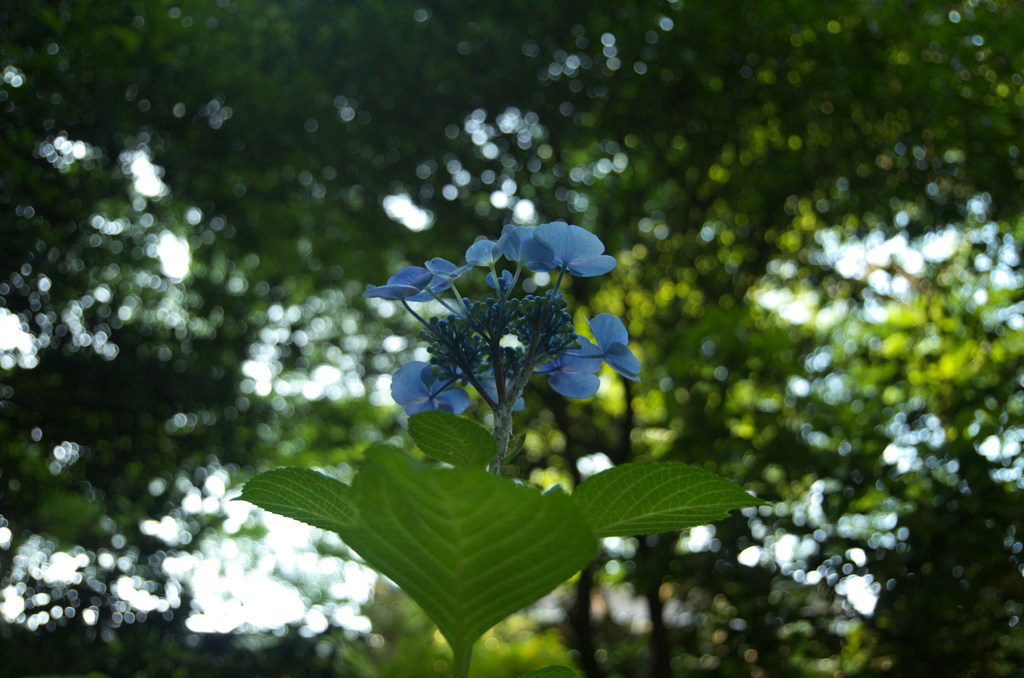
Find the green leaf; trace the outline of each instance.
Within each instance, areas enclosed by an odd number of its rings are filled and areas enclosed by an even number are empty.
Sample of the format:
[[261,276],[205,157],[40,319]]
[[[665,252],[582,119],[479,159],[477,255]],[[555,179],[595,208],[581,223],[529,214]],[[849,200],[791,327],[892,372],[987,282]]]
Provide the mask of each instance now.
[[599,544],[583,516],[568,496],[542,496],[540,492],[479,470],[426,468],[415,464],[406,454],[382,447],[368,450],[368,462],[353,481],[354,500],[359,509],[360,520],[340,530],[343,539],[370,565],[394,581],[423,608],[449,642],[457,658],[466,654],[474,642],[491,626],[544,595],[586,565],[595,555]]
[[628,536],[678,530],[705,524],[726,517],[730,510],[758,505],[765,502],[747,494],[741,487],[715,474],[685,464],[670,462],[652,462],[635,464],[624,464],[599,473],[583,481],[571,496],[590,522],[597,537]]
[[352,489],[342,482],[311,470],[295,468],[279,468],[256,476],[246,483],[239,498],[268,511],[304,522],[313,526],[337,532],[345,525],[352,523],[358,514],[352,503]]
[[410,433],[420,449],[428,456],[456,467],[468,469],[483,469],[496,455],[496,445],[490,431],[467,418],[438,410],[429,410],[413,415],[409,420]]
[[577,673],[573,670],[564,666],[548,666],[522,675],[518,678],[577,678]]

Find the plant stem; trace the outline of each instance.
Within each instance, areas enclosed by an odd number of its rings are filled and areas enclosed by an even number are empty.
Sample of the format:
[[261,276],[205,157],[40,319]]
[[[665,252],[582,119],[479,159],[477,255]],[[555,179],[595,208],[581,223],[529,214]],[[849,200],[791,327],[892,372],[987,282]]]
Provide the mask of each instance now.
[[491,462],[488,469],[492,474],[500,475],[513,430],[512,421],[512,415],[516,400],[520,397],[528,380],[543,358],[535,356],[535,345],[531,345],[528,351],[526,360],[520,371],[514,376],[508,386],[504,401],[498,403],[496,407],[492,407],[494,419],[494,425],[492,435],[496,443],[497,455]]
[[496,444],[497,454],[490,464],[488,470],[495,475],[500,475],[502,466],[512,432],[512,408],[514,401],[510,402],[507,400],[492,409],[494,420],[492,435]]
[[465,648],[453,647],[453,657],[452,678],[468,678],[469,674],[469,670],[472,653],[472,644]]

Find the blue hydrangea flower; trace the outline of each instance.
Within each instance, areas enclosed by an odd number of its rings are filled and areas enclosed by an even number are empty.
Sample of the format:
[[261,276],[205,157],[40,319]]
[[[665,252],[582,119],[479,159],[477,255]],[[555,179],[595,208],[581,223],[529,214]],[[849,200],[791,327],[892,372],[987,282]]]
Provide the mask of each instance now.
[[392,380],[391,389],[393,399],[405,409],[406,413],[410,415],[433,409],[441,410],[458,414],[462,412],[468,407],[470,400],[466,391],[453,385],[454,380],[440,381],[429,364],[418,361],[410,361],[402,366],[395,374]]
[[501,257],[502,253],[496,242],[489,240],[480,240],[469,247],[466,253],[466,259],[468,263],[474,266],[481,266],[486,267],[493,266]]
[[[611,271],[617,261],[605,254],[600,238],[578,226],[557,222],[534,227],[505,226],[498,241],[480,240],[466,250],[466,265],[457,265],[443,258],[430,259],[424,267],[409,266],[397,272],[381,288],[368,285],[364,296],[400,301],[425,328],[421,333],[431,357],[429,364],[416,361],[406,364],[394,375],[391,395],[410,414],[432,408],[461,413],[469,406],[469,396],[463,387],[472,386],[495,414],[495,437],[499,450],[505,449],[511,429],[511,411],[523,408],[522,392],[532,374],[545,375],[554,391],[571,398],[593,397],[601,383],[596,375],[603,361],[625,378],[637,380],[641,363],[628,348],[628,335],[622,322],[605,313],[589,322],[597,345],[575,334],[571,314],[559,289],[564,273],[587,277]],[[454,283],[477,265],[490,269],[484,279],[494,292],[493,297],[479,302],[461,296]],[[536,272],[559,271],[552,289],[542,294],[511,297],[523,267]],[[408,302],[437,299],[450,313],[424,319],[409,307]],[[515,264],[514,273],[499,266],[502,259]],[[448,289],[455,297],[453,305],[439,295]]]
[[426,268],[435,276],[450,282],[456,280],[470,270],[473,266],[467,265],[458,267],[454,264],[442,258],[435,258],[425,263]]
[[363,296],[369,298],[381,298],[391,300],[405,300],[420,294],[426,289],[433,279],[433,274],[426,268],[411,266],[402,269],[388,279],[387,284],[380,287],[368,284]]
[[601,366],[600,350],[585,338],[580,337],[581,348],[571,354],[566,353],[538,369],[538,373],[548,376],[548,384],[559,394],[569,398],[582,399],[595,395],[601,382],[595,374]]
[[[616,258],[602,254],[605,247],[597,236],[581,227],[561,222],[555,222],[535,227],[532,242],[525,245],[524,250],[529,256],[531,270],[540,272],[565,268],[570,274],[582,277],[591,277],[610,272],[616,265]],[[550,260],[544,261],[537,251],[539,247],[550,252]]]
[[639,381],[640,361],[628,347],[628,332],[620,319],[609,314],[599,314],[589,321],[589,326],[597,342],[600,357],[615,371],[626,378],[635,381]]
[[[513,283],[513,276],[511,272],[505,269],[500,275],[497,283],[500,284],[501,291],[509,290]],[[498,290],[498,285],[495,284],[493,273],[488,273],[485,279],[486,283],[493,289]]]
[[502,235],[496,243],[502,254],[507,260],[525,265],[534,270],[538,270],[534,267],[550,262],[553,256],[549,250],[536,244],[534,237],[536,229],[532,227],[506,225],[503,229]]
[[377,287],[368,284],[363,296],[367,298],[381,298],[389,300],[423,302],[432,300],[439,293],[451,286],[449,281],[435,275],[425,267],[410,266],[402,269],[388,279],[387,285]]

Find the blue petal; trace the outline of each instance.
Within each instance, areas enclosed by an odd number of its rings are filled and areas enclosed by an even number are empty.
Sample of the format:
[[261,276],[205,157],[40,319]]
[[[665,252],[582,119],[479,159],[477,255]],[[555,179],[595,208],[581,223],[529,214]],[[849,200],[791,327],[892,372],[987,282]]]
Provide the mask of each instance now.
[[502,230],[502,234],[496,242],[496,246],[502,256],[511,261],[518,261],[518,257],[521,247],[523,238],[523,234],[516,230],[527,227],[518,227],[511,225],[505,225]]
[[496,242],[488,240],[482,240],[475,243],[469,247],[466,253],[466,259],[469,264],[476,266],[489,266],[496,262],[501,255]]
[[566,356],[560,359],[562,364],[562,371],[585,374],[591,374],[596,373],[600,368],[601,358]]
[[624,377],[634,381],[639,381],[639,374],[641,365],[639,360],[625,344],[619,343],[614,343],[604,354],[604,361],[615,371]]
[[401,269],[395,274],[388,279],[388,285],[405,285],[415,287],[422,289],[428,285],[433,277],[433,274],[426,268],[414,266],[409,266]]
[[621,320],[609,314],[600,314],[588,323],[600,349],[600,354],[608,365],[619,374],[629,379],[639,381],[640,362],[628,347],[628,333]]
[[596,373],[600,368],[602,360],[602,351],[586,338],[576,335],[581,345],[579,349],[566,351],[554,364],[556,369],[563,369],[575,372],[586,373]]
[[410,416],[425,411],[437,409],[433,400],[424,397],[424,398],[403,405],[406,414]]
[[[563,222],[555,222],[535,227],[532,241],[524,245],[522,252],[530,269],[536,272],[550,271],[564,267],[573,275],[583,277],[592,277],[606,273],[613,269],[617,263],[614,257],[603,255],[604,246],[598,237],[583,228]],[[546,257],[540,252],[547,252]]]
[[[512,285],[513,276],[511,272],[507,270],[503,270],[499,278],[499,282],[503,291],[507,289]],[[493,289],[497,289],[495,284],[493,275],[489,272],[485,279],[488,285]]]
[[558,267],[552,263],[553,256],[550,250],[535,240],[535,234],[536,228],[507,225],[503,228],[503,233],[497,244],[499,251],[507,260],[521,263],[534,272],[544,272],[553,270]]
[[415,297],[422,294],[419,288],[406,285],[390,285],[378,286],[368,285],[366,290],[362,295],[367,298],[380,298],[392,300],[413,299],[411,300],[418,301]]
[[408,301],[419,302],[425,302],[433,300],[439,293],[451,287],[451,281],[442,277],[433,276],[426,288],[417,294],[408,298]]
[[552,253],[557,266],[564,266],[596,258],[604,252],[604,245],[597,236],[578,226],[568,224],[564,222],[554,222],[536,227],[534,236],[537,241]]
[[521,252],[522,263],[533,272],[548,272],[556,270],[561,264],[557,263],[551,251],[535,239],[532,239],[525,244]]
[[[435,276],[428,286],[428,289],[435,294],[451,287],[451,279],[442,277]],[[465,267],[467,270],[471,267]]]
[[540,264],[553,258],[550,251],[535,242],[534,234],[536,229],[532,227],[505,225],[502,235],[497,244],[501,254],[510,261],[521,262],[527,265],[531,259],[534,264]]
[[459,387],[450,387],[433,398],[436,409],[459,414],[463,412],[468,407],[470,400],[468,393],[463,389]]
[[449,281],[457,279],[463,275],[473,267],[468,265],[457,267],[453,263],[441,258],[435,258],[425,263],[427,269],[436,277]]
[[537,369],[539,373],[548,375],[550,384],[555,391],[564,396],[572,398],[588,398],[597,392],[600,382],[599,378],[594,374],[601,366],[600,350],[584,338],[580,337],[582,348],[572,352],[568,352],[549,364]]
[[610,314],[603,313],[596,316],[588,322],[589,327],[602,351],[608,347],[615,343],[627,344],[629,340],[628,332],[620,319]]
[[363,296],[369,298],[382,298],[394,300],[407,299],[413,301],[426,301],[432,298],[430,294],[422,290],[432,283],[435,278],[426,268],[411,266],[402,269],[388,279],[388,284],[379,287],[368,285]]
[[601,255],[595,258],[576,262],[568,266],[568,272],[579,277],[592,277],[604,274],[614,269],[617,264],[615,257],[605,255]]
[[549,377],[548,381],[553,390],[562,395],[569,398],[580,399],[588,398],[595,395],[600,385],[600,379],[594,374],[582,374],[567,372],[557,372]]
[[421,367],[419,377],[427,393],[432,395],[433,387],[438,380],[438,378],[429,364],[420,362]]
[[430,394],[423,380],[424,369],[430,371],[429,365],[420,361],[411,361],[406,363],[393,375],[391,386],[392,396],[396,403],[406,405],[422,399],[428,399]]

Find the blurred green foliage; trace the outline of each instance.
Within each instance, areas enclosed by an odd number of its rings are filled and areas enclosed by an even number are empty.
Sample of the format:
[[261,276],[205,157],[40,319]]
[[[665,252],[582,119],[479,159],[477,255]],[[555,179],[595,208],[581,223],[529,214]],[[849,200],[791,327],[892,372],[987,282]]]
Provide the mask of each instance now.
[[[226,498],[256,470],[283,464],[322,468],[344,478],[369,443],[406,440],[387,395],[387,376],[415,349],[412,326],[385,304],[369,308],[357,294],[404,262],[461,255],[460,246],[513,220],[571,220],[598,233],[621,262],[610,280],[574,280],[570,289],[580,316],[610,312],[626,319],[647,371],[638,386],[613,379],[591,401],[570,403],[539,388],[517,422],[528,433],[517,463],[526,479],[575,483],[599,451],[612,461],[681,460],[733,478],[772,504],[691,534],[607,541],[596,564],[536,610],[497,627],[478,675],[513,676],[551,664],[574,663],[586,676],[732,676],[1019,675],[1024,658],[1021,502],[1024,428],[1021,115],[1024,103],[1021,7],[1015,2],[647,3],[254,2],[9,0],[0,9],[0,650],[8,676],[98,671],[111,676],[244,675],[425,675],[448,660],[433,628],[383,582],[359,611],[373,625],[371,634],[305,619],[273,632],[199,633],[184,623],[194,609],[187,574],[231,547],[255,570],[263,527],[252,517],[232,523]],[[300,591],[309,612],[342,608],[328,577],[277,565],[271,573]],[[430,229],[414,231],[399,222],[401,205],[429,210]],[[343,544],[318,537],[322,563],[348,561]],[[183,241],[189,248],[187,276],[166,256]]]

